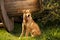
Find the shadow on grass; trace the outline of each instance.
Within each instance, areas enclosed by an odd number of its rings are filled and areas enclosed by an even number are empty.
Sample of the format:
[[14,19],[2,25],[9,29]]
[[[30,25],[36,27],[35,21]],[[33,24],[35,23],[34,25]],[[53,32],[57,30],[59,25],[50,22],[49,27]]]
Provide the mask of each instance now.
[[15,23],[14,26],[14,30],[10,33],[13,35],[19,37],[21,33],[22,29],[22,26],[21,25],[23,24],[19,23]]

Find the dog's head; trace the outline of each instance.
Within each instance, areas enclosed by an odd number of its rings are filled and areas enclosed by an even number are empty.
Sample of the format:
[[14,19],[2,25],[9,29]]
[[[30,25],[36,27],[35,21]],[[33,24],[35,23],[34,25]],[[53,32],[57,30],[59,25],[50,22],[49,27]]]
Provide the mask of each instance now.
[[31,20],[32,19],[30,10],[28,8],[27,10],[23,10],[23,15],[26,21]]

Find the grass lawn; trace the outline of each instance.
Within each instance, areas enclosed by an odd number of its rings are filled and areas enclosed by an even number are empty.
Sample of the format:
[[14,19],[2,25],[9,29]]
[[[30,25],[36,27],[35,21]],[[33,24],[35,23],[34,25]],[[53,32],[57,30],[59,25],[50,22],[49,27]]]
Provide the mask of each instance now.
[[[29,38],[24,37],[19,39],[21,31],[21,24],[17,24],[19,23],[15,24],[15,27],[13,31],[9,33],[10,32],[7,32],[4,28],[0,28],[0,40],[60,40],[60,26],[47,26],[45,27],[41,26],[41,28],[40,28],[42,32],[41,36],[39,37],[31,38],[33,37],[27,37]],[[39,25],[40,25],[40,24],[39,23]]]

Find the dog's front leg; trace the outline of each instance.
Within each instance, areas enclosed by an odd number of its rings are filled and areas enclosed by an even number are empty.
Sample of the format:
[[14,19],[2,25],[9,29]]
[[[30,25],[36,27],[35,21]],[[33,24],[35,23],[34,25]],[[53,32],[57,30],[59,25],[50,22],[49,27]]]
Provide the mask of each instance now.
[[29,31],[30,33],[29,28],[26,28],[26,32],[25,36],[28,37],[29,35]]
[[28,37],[29,33],[29,31],[27,29],[26,32],[25,36]]
[[24,36],[25,29],[24,28],[24,23],[22,23],[22,32],[20,36],[20,37]]

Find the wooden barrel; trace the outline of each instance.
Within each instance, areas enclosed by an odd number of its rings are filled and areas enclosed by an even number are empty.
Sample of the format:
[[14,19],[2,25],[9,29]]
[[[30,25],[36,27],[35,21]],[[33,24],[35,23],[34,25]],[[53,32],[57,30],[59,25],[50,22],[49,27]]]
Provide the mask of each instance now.
[[[3,14],[1,15],[3,20],[4,24],[6,27],[9,32],[13,30],[14,26],[14,17],[10,18],[9,18],[7,14],[9,14],[11,17],[11,15],[14,16],[18,15],[17,16],[22,14],[22,10],[28,9],[32,10],[30,11],[33,12],[39,10],[40,10],[39,1],[40,0],[0,0],[0,5],[1,11],[0,9],[0,14]],[[0,25],[4,25],[2,24],[0,24]],[[16,18],[15,17],[15,19],[16,19]]]
[[31,12],[39,10],[39,5],[38,0],[5,0],[4,3],[5,1],[4,5],[5,3],[5,8],[8,13],[11,14],[16,14],[17,15],[22,13],[22,10],[26,9],[30,9],[31,11]]

